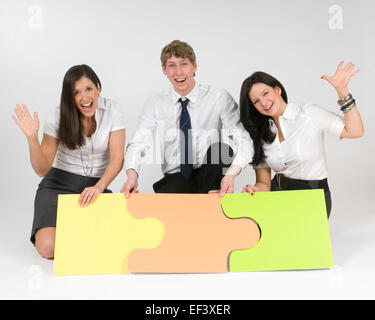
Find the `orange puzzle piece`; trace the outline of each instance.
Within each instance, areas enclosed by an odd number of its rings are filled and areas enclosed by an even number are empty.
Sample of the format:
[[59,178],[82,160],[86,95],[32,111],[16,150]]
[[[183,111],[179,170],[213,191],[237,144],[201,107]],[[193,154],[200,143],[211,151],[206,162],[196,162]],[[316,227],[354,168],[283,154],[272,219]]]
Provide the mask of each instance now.
[[229,256],[232,250],[251,248],[260,240],[260,231],[256,222],[248,217],[232,219],[227,217],[223,212],[219,196],[215,194],[211,195],[204,194],[200,195],[178,194],[131,194],[127,200],[128,210],[133,217],[138,219],[147,218],[157,218],[165,225],[165,233],[160,245],[152,249],[135,249],[129,254],[128,267],[129,272],[150,273],[192,273],[225,272],[229,270],[228,266]]

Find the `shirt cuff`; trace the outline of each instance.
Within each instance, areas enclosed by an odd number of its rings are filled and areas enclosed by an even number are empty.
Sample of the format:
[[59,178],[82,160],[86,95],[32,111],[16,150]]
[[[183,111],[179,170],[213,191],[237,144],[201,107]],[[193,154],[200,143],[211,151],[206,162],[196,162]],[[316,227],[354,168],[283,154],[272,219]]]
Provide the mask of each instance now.
[[139,176],[140,166],[141,168],[140,162],[141,164],[141,159],[140,155],[138,158],[137,155],[134,153],[125,152],[125,172],[130,169],[134,169]]
[[232,164],[228,169],[225,174],[226,175],[237,176],[242,170],[242,168],[238,165],[234,165]]
[[[239,166],[242,170],[245,169],[249,162],[249,159],[246,159],[237,154],[233,160],[231,166]],[[251,159],[250,160],[251,162]]]

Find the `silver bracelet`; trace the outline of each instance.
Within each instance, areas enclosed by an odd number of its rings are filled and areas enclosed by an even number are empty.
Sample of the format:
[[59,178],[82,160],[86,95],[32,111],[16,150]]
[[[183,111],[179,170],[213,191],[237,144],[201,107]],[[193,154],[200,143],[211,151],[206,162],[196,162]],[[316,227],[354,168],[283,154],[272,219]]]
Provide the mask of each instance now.
[[343,110],[342,110],[344,114],[348,113],[349,112],[356,107],[355,103],[354,102],[351,106]]
[[342,111],[343,111],[347,109],[356,102],[355,99],[350,100],[347,104],[346,104],[339,109]]
[[349,102],[351,100],[353,100],[353,98],[351,94],[350,93],[345,97],[343,98],[338,100],[337,103],[338,101],[339,106],[343,106]]

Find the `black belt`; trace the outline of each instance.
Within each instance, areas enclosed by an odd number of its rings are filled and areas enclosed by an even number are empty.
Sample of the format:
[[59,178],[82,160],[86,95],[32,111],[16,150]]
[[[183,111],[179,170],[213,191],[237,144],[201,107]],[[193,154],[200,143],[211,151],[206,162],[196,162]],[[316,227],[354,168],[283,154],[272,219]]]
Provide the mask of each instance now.
[[327,178],[320,180],[305,180],[288,178],[282,174],[276,174],[273,179],[273,181],[277,186],[280,190],[291,190],[312,189],[324,189],[325,191],[329,191],[328,183]]

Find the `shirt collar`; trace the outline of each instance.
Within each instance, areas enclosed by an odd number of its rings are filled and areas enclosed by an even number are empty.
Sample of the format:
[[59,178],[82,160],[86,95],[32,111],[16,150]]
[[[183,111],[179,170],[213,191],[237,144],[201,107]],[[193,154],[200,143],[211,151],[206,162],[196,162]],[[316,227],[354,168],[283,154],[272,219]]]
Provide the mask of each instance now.
[[[193,106],[196,102],[198,98],[199,90],[199,85],[195,80],[195,85],[193,89],[186,97],[187,98],[188,98],[192,103],[193,104],[188,106]],[[172,100],[173,104],[177,104],[179,99],[183,96],[179,95],[172,87]]]
[[297,116],[298,113],[297,106],[295,103],[288,103],[284,112],[281,116],[281,118],[290,120],[294,120]]
[[103,97],[99,95],[98,98],[98,102],[97,109],[104,109],[105,107],[105,102]]

